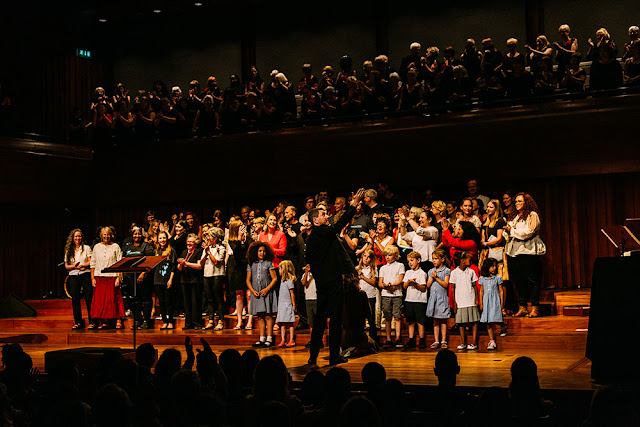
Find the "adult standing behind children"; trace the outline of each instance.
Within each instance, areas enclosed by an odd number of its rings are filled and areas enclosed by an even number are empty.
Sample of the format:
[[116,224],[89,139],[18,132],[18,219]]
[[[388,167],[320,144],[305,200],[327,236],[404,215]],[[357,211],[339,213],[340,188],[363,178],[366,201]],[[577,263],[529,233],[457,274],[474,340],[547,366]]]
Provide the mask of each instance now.
[[343,363],[347,360],[340,355],[340,341],[342,333],[343,274],[357,274],[351,260],[338,239],[337,235],[349,222],[355,213],[355,208],[364,197],[364,189],[359,189],[352,199],[350,204],[338,221],[333,225],[329,225],[327,210],[320,208],[314,208],[309,212],[308,217],[311,224],[311,230],[307,239],[306,257],[316,281],[318,308],[312,331],[309,365],[316,365],[319,352],[322,342],[327,317],[330,317],[329,336],[330,365]]

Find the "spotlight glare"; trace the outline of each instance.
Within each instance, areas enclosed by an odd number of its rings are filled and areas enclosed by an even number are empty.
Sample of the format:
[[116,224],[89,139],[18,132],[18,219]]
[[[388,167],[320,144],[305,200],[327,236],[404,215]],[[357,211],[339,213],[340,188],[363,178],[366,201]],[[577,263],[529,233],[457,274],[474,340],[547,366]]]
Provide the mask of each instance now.
[[105,18],[100,18],[97,20],[101,23],[106,23],[107,21],[107,19]]
[[196,2],[195,1],[194,6],[199,7],[203,5],[203,3],[201,2]]
[[159,9],[154,9],[153,12],[157,14],[160,14],[162,11]]

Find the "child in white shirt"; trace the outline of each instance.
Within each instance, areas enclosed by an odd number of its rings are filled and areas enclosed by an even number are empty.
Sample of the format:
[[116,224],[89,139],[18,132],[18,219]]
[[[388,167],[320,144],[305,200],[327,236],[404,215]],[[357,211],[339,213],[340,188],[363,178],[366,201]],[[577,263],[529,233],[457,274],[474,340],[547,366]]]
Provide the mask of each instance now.
[[[480,320],[480,314],[478,308],[478,295],[477,284],[478,278],[474,270],[468,267],[471,265],[471,255],[467,252],[461,252],[459,266],[451,272],[450,280],[450,284],[454,298],[454,303],[455,319],[460,331],[461,343],[457,348],[459,350],[478,350],[477,339],[478,323]],[[472,332],[473,344],[466,345],[466,331],[467,327],[472,327]]]
[[[382,290],[381,294],[382,300],[382,310],[385,318],[386,340],[383,348],[403,348],[401,337],[402,294],[402,286],[404,279],[405,268],[403,264],[398,262],[399,254],[398,246],[390,245],[385,248],[384,254],[387,264],[381,267],[379,273],[379,286]],[[391,318],[396,320],[395,326],[396,338],[395,342],[391,342]]]
[[408,327],[409,340],[404,347],[406,349],[411,349],[416,347],[415,336],[415,325],[418,324],[418,333],[420,338],[419,345],[420,349],[426,349],[425,332],[426,314],[428,297],[426,284],[427,282],[427,275],[420,267],[421,257],[420,253],[416,251],[412,251],[407,255],[407,259],[410,269],[404,276],[404,287],[406,291],[404,306],[404,312]]

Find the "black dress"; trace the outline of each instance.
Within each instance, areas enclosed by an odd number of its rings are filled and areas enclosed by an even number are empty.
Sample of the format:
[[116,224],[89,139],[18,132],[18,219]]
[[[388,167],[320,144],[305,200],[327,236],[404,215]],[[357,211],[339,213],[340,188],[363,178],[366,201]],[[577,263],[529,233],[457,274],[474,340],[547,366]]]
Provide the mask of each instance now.
[[244,291],[247,289],[246,282],[247,261],[246,256],[248,246],[247,242],[242,242],[238,240],[229,240],[228,243],[229,247],[233,253],[230,253],[227,264],[227,273],[229,284],[229,291],[233,293],[240,291]]

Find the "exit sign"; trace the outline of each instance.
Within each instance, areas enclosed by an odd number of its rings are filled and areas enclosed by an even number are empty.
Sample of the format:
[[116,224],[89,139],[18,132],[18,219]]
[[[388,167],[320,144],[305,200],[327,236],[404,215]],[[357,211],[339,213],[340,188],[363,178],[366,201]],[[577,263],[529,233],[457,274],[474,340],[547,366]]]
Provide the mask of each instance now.
[[91,58],[91,54],[92,55],[90,50],[82,49],[76,49],[76,55],[79,57],[87,58]]

